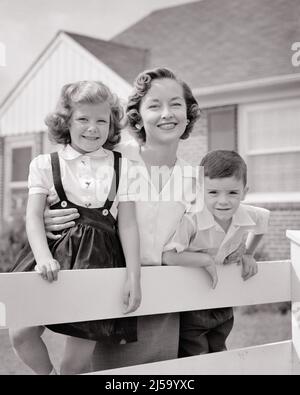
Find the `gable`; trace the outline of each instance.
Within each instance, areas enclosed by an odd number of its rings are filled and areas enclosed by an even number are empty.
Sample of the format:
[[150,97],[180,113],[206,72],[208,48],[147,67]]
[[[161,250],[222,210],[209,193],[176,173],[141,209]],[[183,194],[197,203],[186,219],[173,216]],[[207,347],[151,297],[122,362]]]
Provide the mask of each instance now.
[[64,34],[60,34],[54,41],[3,104],[0,111],[1,119],[1,136],[35,132],[45,130],[44,118],[55,107],[61,88],[64,84],[80,80],[90,79],[101,80],[112,88],[116,94],[123,98],[127,98],[130,87],[129,84],[106,65],[100,61]]
[[148,56],[148,50],[131,47],[129,42],[125,45],[114,43],[96,38],[73,33],[64,32],[98,59],[103,62],[128,82],[132,84],[138,73],[146,67]]

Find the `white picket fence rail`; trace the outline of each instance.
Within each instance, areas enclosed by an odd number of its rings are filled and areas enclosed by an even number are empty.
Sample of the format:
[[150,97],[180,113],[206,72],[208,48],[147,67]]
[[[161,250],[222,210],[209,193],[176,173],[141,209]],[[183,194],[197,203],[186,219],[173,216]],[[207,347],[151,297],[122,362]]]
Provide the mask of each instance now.
[[[287,235],[291,242],[291,261],[260,262],[258,275],[245,282],[241,278],[240,267],[235,265],[219,267],[219,283],[215,290],[211,289],[208,277],[204,271],[192,268],[174,267],[142,267],[142,283],[143,299],[141,307],[132,315],[143,315],[231,306],[235,306],[292,301],[292,339],[289,341],[193,357],[151,363],[98,372],[92,374],[181,374],[287,374],[300,373],[300,231],[288,231]],[[121,294],[125,276],[125,269],[97,269],[82,271],[63,271],[59,273],[59,281],[51,284],[43,281],[37,273],[8,273],[0,274],[0,327],[15,327],[122,317]]]

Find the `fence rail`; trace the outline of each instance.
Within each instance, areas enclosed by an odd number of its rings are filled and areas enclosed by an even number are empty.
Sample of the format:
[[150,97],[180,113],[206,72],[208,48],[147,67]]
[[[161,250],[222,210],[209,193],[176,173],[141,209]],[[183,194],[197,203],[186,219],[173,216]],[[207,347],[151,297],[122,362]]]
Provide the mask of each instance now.
[[[31,272],[23,273],[6,273],[0,275],[0,325],[12,326],[25,326],[98,319],[122,317],[122,290],[125,278],[125,268],[100,269],[65,271],[60,272],[58,281],[50,284],[46,282],[36,273]],[[143,300],[141,306],[133,315],[146,315],[208,308],[246,305],[286,301],[291,299],[290,274],[290,261],[273,262],[259,263],[259,272],[257,276],[244,282],[241,276],[241,268],[235,265],[223,266],[218,269],[219,282],[215,290],[211,288],[209,279],[203,269],[176,267],[142,267],[142,280]]]
[[[142,281],[143,299],[141,307],[132,315],[143,315],[211,308],[292,301],[292,313],[293,337],[291,341],[215,354],[154,363],[113,370],[114,374],[176,374],[180,374],[237,373],[242,374],[252,372],[267,374],[271,371],[275,374],[282,373],[298,372],[300,351],[300,231],[288,231],[287,235],[291,241],[291,253],[292,261],[260,262],[258,275],[244,282],[241,276],[241,268],[236,265],[223,266],[218,269],[219,283],[214,291],[211,287],[209,278],[202,269],[178,267],[142,267]],[[50,284],[46,282],[36,273],[8,273],[0,274],[0,327],[15,327],[122,317],[122,289],[125,278],[125,269],[100,269],[81,271],[61,271],[57,282]]]

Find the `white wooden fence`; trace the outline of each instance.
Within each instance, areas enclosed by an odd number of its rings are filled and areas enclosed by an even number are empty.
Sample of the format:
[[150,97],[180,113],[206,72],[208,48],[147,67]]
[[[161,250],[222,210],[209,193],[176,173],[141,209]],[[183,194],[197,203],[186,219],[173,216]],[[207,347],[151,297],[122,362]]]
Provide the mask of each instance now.
[[[292,301],[292,339],[288,341],[205,355],[152,363],[98,372],[93,374],[142,374],[147,375],[164,374],[168,375],[179,374],[300,374],[300,231],[287,231],[287,235],[291,242],[291,261],[260,262],[258,275],[245,282],[241,279],[240,268],[235,265],[220,267],[219,274],[219,282],[215,290],[211,289],[209,280],[204,271],[198,269],[178,267],[142,267],[142,278],[143,301],[141,306],[133,315],[142,315],[230,306],[235,306]],[[121,293],[125,275],[125,269],[99,269],[82,271],[63,271],[59,273],[59,281],[51,284],[45,282],[37,273],[8,273],[0,274],[0,327],[8,327],[29,326],[54,323],[122,317],[121,304]]]

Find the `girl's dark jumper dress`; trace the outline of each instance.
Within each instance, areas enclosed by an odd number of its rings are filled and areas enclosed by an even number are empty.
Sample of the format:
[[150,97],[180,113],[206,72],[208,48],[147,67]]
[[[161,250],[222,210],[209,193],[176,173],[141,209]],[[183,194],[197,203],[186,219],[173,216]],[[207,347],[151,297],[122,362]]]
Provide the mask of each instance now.
[[[48,244],[53,256],[60,264],[61,270],[82,269],[125,267],[126,265],[117,229],[117,223],[110,211],[118,190],[119,180],[119,167],[121,154],[113,151],[114,159],[114,174],[109,194],[103,207],[91,209],[76,205],[67,199],[61,180],[59,157],[57,152],[51,154],[51,161],[54,185],[60,201],[51,207],[51,209],[76,208],[81,216],[76,221],[74,227],[61,231],[62,237],[58,240],[48,240]],[[132,342],[137,340],[137,320],[135,316],[126,318],[112,319],[47,325],[52,331],[71,336],[93,340],[106,340],[114,342]],[[28,242],[22,250],[12,271],[16,272],[33,271],[36,264],[32,251]],[[99,304],[105,302],[99,299]]]

